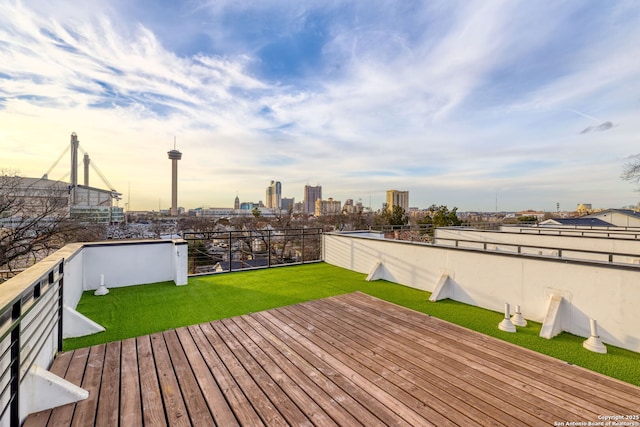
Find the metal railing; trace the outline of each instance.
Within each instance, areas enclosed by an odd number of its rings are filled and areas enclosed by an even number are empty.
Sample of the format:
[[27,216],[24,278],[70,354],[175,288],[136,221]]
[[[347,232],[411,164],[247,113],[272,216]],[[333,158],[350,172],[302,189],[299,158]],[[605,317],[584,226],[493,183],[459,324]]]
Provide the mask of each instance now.
[[0,424],[5,426],[7,422],[12,426],[20,426],[20,385],[26,375],[47,342],[52,338],[58,351],[62,350],[63,335],[62,331],[63,299],[63,278],[64,260],[61,259],[37,280],[11,299],[0,311],[0,395],[1,410],[0,415]]
[[637,228],[623,227],[618,227],[618,229],[613,229],[610,227],[602,227],[599,229],[596,227],[590,228],[564,227],[560,228],[546,227],[514,227],[510,230],[509,227],[505,227],[504,232],[520,234],[549,235],[553,236],[586,237],[609,239],[613,238],[639,240],[640,238],[640,232]]
[[369,227],[369,231],[376,231],[386,233],[386,232],[403,231],[410,231],[415,232],[430,233],[435,227],[431,224],[414,224],[408,225],[373,225]]
[[506,254],[541,256],[565,260],[606,263],[610,264],[634,266],[635,267],[640,266],[640,255],[632,253],[615,253],[580,249],[551,247],[538,245],[529,245],[512,243],[490,242],[479,240],[466,239],[447,237],[436,237],[434,240],[434,245],[464,249],[478,250],[490,252],[498,252]]
[[322,260],[322,228],[297,228],[293,229],[231,231],[209,232],[183,232],[183,239],[189,243],[189,274],[205,274],[252,269],[267,268],[278,265],[317,262]]

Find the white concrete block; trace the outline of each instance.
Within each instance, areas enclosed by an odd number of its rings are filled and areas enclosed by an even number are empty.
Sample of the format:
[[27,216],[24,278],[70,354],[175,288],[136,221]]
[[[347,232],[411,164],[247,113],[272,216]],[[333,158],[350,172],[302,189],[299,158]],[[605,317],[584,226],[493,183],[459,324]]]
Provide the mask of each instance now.
[[370,271],[366,279],[366,281],[371,281],[378,280],[382,278],[382,273],[383,265],[381,261],[378,261]]
[[21,384],[20,409],[20,414],[26,418],[28,414],[52,408],[86,399],[89,395],[89,392],[81,388],[34,364],[30,368]]
[[433,302],[444,299],[451,298],[452,296],[452,287],[449,278],[449,274],[443,273],[440,278],[433,291],[429,300],[429,301]]
[[105,331],[105,328],[85,316],[65,304],[63,307],[63,339],[83,336]]
[[540,333],[541,337],[549,339],[557,335],[562,332],[562,315],[563,297],[555,293],[549,300],[547,311],[543,323]]

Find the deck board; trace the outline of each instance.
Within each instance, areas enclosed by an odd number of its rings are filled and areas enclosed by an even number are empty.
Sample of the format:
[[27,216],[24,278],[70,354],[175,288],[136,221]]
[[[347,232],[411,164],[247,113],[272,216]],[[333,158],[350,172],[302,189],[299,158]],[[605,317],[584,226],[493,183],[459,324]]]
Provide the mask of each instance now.
[[[452,412],[452,408],[440,399],[416,387],[412,381],[406,380],[399,375],[395,367],[374,358],[374,353],[361,344],[362,340],[350,340],[345,335],[335,331],[325,331],[319,328],[324,325],[314,325],[310,328],[303,317],[295,315],[293,308],[286,308],[278,310],[294,323],[288,324],[304,336],[313,340],[315,345],[332,354],[339,361],[352,368],[354,372],[362,378],[361,386],[381,396],[383,400],[388,402],[390,408],[412,425],[420,425],[427,419],[439,426],[456,425],[473,425],[472,420],[463,412]],[[389,396],[384,396],[381,392],[385,392]],[[451,420],[449,416],[456,418]]]
[[106,345],[104,364],[103,368],[99,398],[95,424],[96,427],[110,427],[118,424],[120,399],[120,364],[121,342],[111,342]]
[[256,384],[269,399],[275,408],[286,421],[289,425],[304,426],[310,426],[311,424],[309,420],[295,403],[283,390],[278,383],[279,379],[271,376],[265,371],[261,364],[256,361],[253,355],[241,340],[241,337],[238,337],[230,332],[223,321],[219,322],[215,322],[213,326],[220,336],[228,345],[230,350],[251,376],[255,380]]
[[[148,426],[166,426],[167,424],[162,396],[158,379],[157,369],[151,345],[151,336],[148,335],[136,338],[136,344],[138,352],[139,372],[143,421],[143,425]],[[129,391],[124,391],[122,395],[126,395]]]
[[266,313],[262,313],[245,319],[249,322],[254,322],[283,341],[302,357],[308,365],[315,368],[317,372],[312,370],[309,375],[313,378],[325,378],[327,390],[332,390],[331,383],[335,384],[339,388],[331,393],[340,404],[350,399],[355,401],[359,406],[356,410],[362,408],[370,412],[372,416],[379,420],[385,425],[404,427],[411,425],[398,417],[381,402],[356,384],[349,375],[345,375],[337,369],[332,360],[328,360],[325,354],[314,349],[287,333],[280,325],[269,322],[262,316]]
[[[339,392],[339,388],[329,381],[322,375],[318,375],[317,369],[308,363],[298,354],[294,350],[265,329],[258,322],[251,322],[246,318],[235,318],[231,320],[251,338],[259,349],[274,362],[275,366],[283,372],[287,372],[292,382],[306,392],[309,398],[313,403],[313,409],[316,405],[326,412],[326,416],[321,418],[323,414],[314,412],[310,417],[315,423],[319,420],[328,425],[332,423],[340,425],[357,425],[362,422],[362,418],[355,418],[351,411],[357,412],[353,405],[358,403],[352,399],[345,405],[347,411],[342,410],[335,404],[345,400],[348,395]],[[364,416],[368,422],[364,425],[380,425],[379,421],[368,413],[358,412],[357,415]],[[297,404],[304,410],[305,401]],[[326,421],[327,415],[331,421]]]
[[[292,400],[301,413],[297,417],[304,416],[310,421],[308,425],[321,425],[329,427],[337,424],[321,408],[318,402],[322,398],[317,395],[314,401],[305,390],[308,388],[312,390],[311,386],[307,384],[307,379],[299,375],[295,367],[287,366],[284,371],[269,356],[265,351],[268,351],[268,343],[264,343],[264,350],[254,342],[254,338],[255,332],[250,330],[248,334],[242,329],[231,319],[226,319],[222,323],[226,326],[227,330],[239,339],[239,341],[246,350],[265,371],[265,374],[272,378],[275,382],[282,390],[282,398]],[[305,425],[303,418],[298,420],[289,420],[296,425]],[[300,386],[305,384],[304,388]]]
[[202,393],[204,398],[217,425],[227,426],[231,427],[239,425],[219,386],[210,371],[199,349],[187,328],[181,328],[176,331],[185,352],[187,359],[186,363],[191,366],[194,376]]
[[177,377],[164,337],[162,333],[151,334],[151,346],[153,351],[162,398],[162,402],[165,407],[165,414],[169,427],[179,427],[192,425],[189,421],[186,405],[179,386]]
[[[461,365],[471,367],[475,372],[498,380],[502,383],[500,389],[515,388],[525,392],[523,398],[530,396],[545,402],[544,411],[560,417],[567,416],[597,418],[598,414],[606,413],[604,407],[598,405],[602,400],[601,396],[586,393],[585,388],[574,385],[553,374],[553,370],[548,371],[549,375],[541,375],[541,370],[529,365],[531,354],[526,357],[523,355],[518,358],[510,357],[508,353],[497,351],[493,347],[501,342],[491,339],[486,341],[484,336],[480,344],[464,334],[455,334],[462,329],[444,331],[438,328],[432,327],[423,331],[419,325],[411,324],[406,330],[415,345],[426,344],[430,352],[441,352],[444,357],[458,361]],[[608,410],[621,410],[617,403],[610,403]],[[547,358],[548,368],[552,368],[551,360]],[[357,310],[354,306],[350,306],[349,310]],[[447,343],[443,338],[451,338]],[[371,311],[371,315],[380,314]]]
[[218,333],[215,322],[211,324],[203,325],[203,330],[210,343],[215,347],[216,351],[246,397],[246,399],[254,408],[262,420],[267,425],[282,426],[286,426],[287,422],[256,381],[256,378],[252,377],[250,373],[251,367],[245,367],[237,358],[224,340]]
[[85,374],[81,383],[81,387],[89,392],[89,397],[77,403],[71,424],[72,427],[76,427],[94,425],[97,409],[100,390],[106,345],[102,344],[96,346],[90,347],[85,370]]
[[[411,335],[414,331],[397,323],[388,328],[380,315],[380,322],[372,326],[360,321],[360,327],[369,327],[382,333],[386,330],[395,337],[392,341],[394,347],[386,353],[393,358],[403,354],[409,362],[417,366],[416,370],[425,372],[424,376],[432,385],[457,397],[464,397],[465,402],[476,405],[484,411],[488,410],[497,421],[503,420],[504,416],[498,411],[507,411],[510,417],[517,417],[523,422],[532,422],[532,417],[539,417],[541,422],[552,423],[567,413],[561,411],[554,414],[553,408],[548,407],[544,409],[537,404],[539,400],[526,393],[516,407],[504,399],[504,389],[511,380],[510,376],[503,373],[500,369],[488,370],[486,366],[479,366],[472,358],[466,360],[464,341],[459,342],[456,348],[449,348],[442,343],[431,346],[422,342],[420,334]],[[345,312],[341,319],[346,322],[350,322],[350,314]],[[495,410],[486,406],[486,404],[494,405]],[[348,323],[355,328],[357,323]],[[352,317],[357,320],[361,318],[357,316]],[[411,364],[405,366],[411,368]]]
[[138,365],[138,355],[136,349],[136,341],[133,337],[122,341],[121,352],[120,383],[121,391],[126,393],[126,398],[120,398],[120,425],[124,426],[139,427],[143,426],[142,415],[142,407],[140,389],[140,381]]
[[163,333],[167,346],[180,388],[183,399],[188,412],[190,421],[192,425],[214,425],[214,421],[202,392],[198,384],[190,364],[182,347],[182,345],[175,330],[171,330]]
[[[493,416],[496,426],[513,421],[513,408],[508,408],[511,415],[497,411],[492,405],[497,399],[490,399],[491,395],[480,393],[464,381],[460,381],[453,385],[449,365],[446,378],[439,378],[432,365],[419,353],[411,354],[409,350],[398,343],[395,336],[388,332],[380,331],[364,323],[358,323],[343,314],[339,322],[332,317],[330,310],[320,310],[316,308],[308,307],[309,312],[314,316],[307,316],[316,328],[323,324],[332,329],[332,333],[344,335],[354,343],[360,341],[366,345],[361,351],[380,363],[393,367],[397,375],[417,386],[416,396],[433,405],[438,402],[439,410],[444,413],[450,413],[454,417],[452,421],[458,424],[470,423],[468,419],[464,419],[455,416],[455,411],[451,407],[461,409],[474,419],[473,424],[482,423],[489,424]],[[515,412],[520,412],[521,420],[531,419],[517,408]],[[345,329],[344,324],[350,326]]]
[[216,425],[220,426],[385,425],[409,426],[414,425],[551,425],[555,422],[596,422],[598,415],[630,415],[640,407],[640,388],[360,293],[353,293],[102,345],[60,354],[50,370],[89,391],[89,399],[32,415],[24,422],[26,427],[72,425],[183,426]]
[[197,325],[189,328],[195,343],[200,350],[204,360],[215,378],[220,387],[222,393],[237,418],[238,423],[242,425],[252,425],[259,426],[264,425],[256,410],[241,389],[233,375],[227,368],[204,332],[210,325]]
[[[527,384],[535,384],[537,388],[558,397],[570,401],[568,408],[577,410],[576,415],[585,415],[585,410],[590,410],[594,416],[608,410],[617,413],[635,413],[640,406],[640,395],[637,387],[579,367],[567,368],[567,363],[520,347],[516,357],[508,357],[513,349],[513,345],[481,334],[474,334],[463,328],[438,319],[411,315],[411,311],[403,307],[393,306],[385,303],[379,310],[367,312],[374,316],[387,316],[394,313],[399,316],[408,316],[411,320],[408,327],[408,332],[414,340],[422,341],[427,337],[434,337],[439,340],[447,337],[452,342],[438,341],[438,348],[444,347],[443,342],[452,351],[463,349],[469,357],[479,363],[490,361],[497,364],[497,369],[504,372],[515,372],[519,375],[510,375],[510,377],[517,377]],[[365,303],[379,305],[380,301],[366,296],[356,300],[346,295],[340,303],[350,310],[356,310]],[[578,347],[577,351],[586,351]]]

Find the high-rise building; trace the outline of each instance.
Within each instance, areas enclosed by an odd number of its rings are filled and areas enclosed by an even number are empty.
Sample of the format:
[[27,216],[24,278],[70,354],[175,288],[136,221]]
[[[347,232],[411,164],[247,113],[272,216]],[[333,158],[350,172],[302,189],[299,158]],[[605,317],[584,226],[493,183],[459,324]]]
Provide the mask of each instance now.
[[240,201],[238,195],[236,195],[234,202],[234,208],[235,210],[239,210],[240,208]]
[[316,186],[305,185],[304,190],[303,205],[303,209],[304,213],[309,214],[314,214],[315,212],[316,200],[322,199],[322,188],[320,185]]
[[272,180],[270,184],[266,190],[266,207],[270,209],[281,209],[281,198],[282,194],[281,183],[278,181],[274,181]]
[[398,206],[402,208],[406,212],[408,212],[409,206],[409,191],[387,190],[386,195],[386,208],[390,211],[392,211],[394,206]]
[[295,198],[282,198],[281,201],[281,207],[282,211],[289,211],[289,210],[293,211],[295,200]]
[[325,215],[338,215],[341,211],[341,201],[334,201],[331,197],[327,200],[323,200],[319,199],[315,201],[315,216],[317,217]]

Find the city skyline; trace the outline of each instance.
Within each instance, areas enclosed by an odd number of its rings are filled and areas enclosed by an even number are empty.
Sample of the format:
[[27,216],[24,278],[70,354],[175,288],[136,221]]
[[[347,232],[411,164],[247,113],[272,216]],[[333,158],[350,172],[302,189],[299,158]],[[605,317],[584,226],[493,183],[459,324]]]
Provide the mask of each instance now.
[[[89,4],[36,0],[27,2],[7,1],[0,5],[0,168],[29,177],[41,177],[67,145],[73,131],[86,151],[134,211],[171,206],[171,168],[165,154],[174,147],[183,153],[178,181],[180,207],[232,206],[235,196],[256,201],[264,198],[264,188],[274,177],[283,183],[283,195],[302,201],[304,185],[321,185],[334,200],[355,199],[375,209],[384,203],[386,189],[400,188],[411,192],[411,206],[447,205],[463,211],[524,210],[574,210],[579,203],[591,203],[594,208],[614,208],[638,203],[637,186],[619,179],[624,165],[639,152],[637,141],[640,130],[640,62],[635,54],[640,36],[640,8],[633,2],[407,2],[401,3],[329,1],[314,5],[269,1],[252,4],[227,1],[201,2],[98,0]],[[60,180],[70,168],[64,159],[49,177]]]

